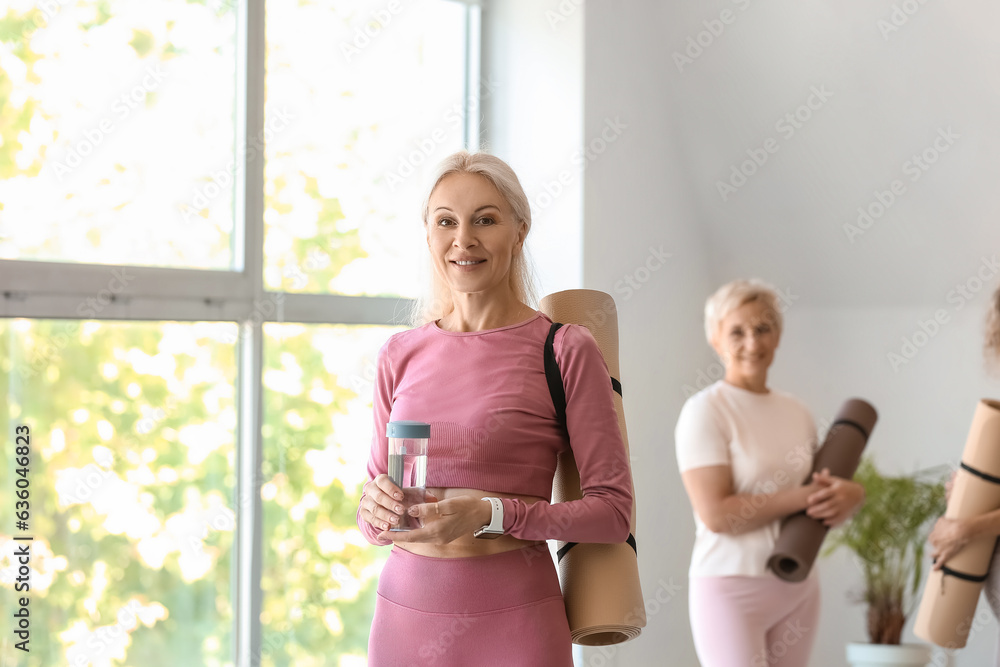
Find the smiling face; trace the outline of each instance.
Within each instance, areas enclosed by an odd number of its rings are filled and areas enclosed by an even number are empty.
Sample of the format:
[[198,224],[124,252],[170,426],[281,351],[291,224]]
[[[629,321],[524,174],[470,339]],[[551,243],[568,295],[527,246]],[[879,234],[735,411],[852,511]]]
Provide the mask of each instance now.
[[776,324],[775,313],[760,300],[746,303],[728,313],[722,320],[711,344],[722,360],[726,368],[726,379],[732,383],[742,386],[751,385],[760,386],[774,358],[774,354],[780,339],[780,332]]
[[481,293],[497,297],[507,297],[511,291],[509,277],[512,260],[521,250],[526,232],[525,225],[515,220],[509,206],[497,189],[483,176],[466,173],[452,173],[441,179],[430,196],[426,224],[427,240],[435,272],[453,293]]

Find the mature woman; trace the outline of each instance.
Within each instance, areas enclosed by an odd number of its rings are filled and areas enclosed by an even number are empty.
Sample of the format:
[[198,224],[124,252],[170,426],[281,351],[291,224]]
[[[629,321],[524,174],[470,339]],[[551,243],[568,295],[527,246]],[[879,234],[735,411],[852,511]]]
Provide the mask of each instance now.
[[725,366],[724,378],[689,398],[683,407],[676,428],[676,452],[683,481],[695,513],[696,535],[690,570],[689,613],[696,651],[703,667],[806,666],[818,623],[819,591],[816,569],[803,583],[788,583],[766,572],[766,562],[774,546],[781,518],[803,510],[832,527],[843,522],[859,507],[865,494],[859,484],[821,472],[809,477],[817,441],[815,422],[808,408],[795,397],[767,386],[767,375],[780,339],[783,321],[775,291],[758,280],[738,280],[722,286],[708,299],[705,309],[705,335]]
[[[943,516],[938,520],[929,538],[932,549],[932,557],[935,561],[934,568],[939,569],[971,540],[984,537],[1000,537],[1000,509],[983,515],[962,519],[951,519]],[[994,368],[1000,369],[1000,285],[993,294],[987,317],[986,332],[984,347],[985,356]],[[995,551],[984,590],[988,601],[994,614],[1000,619],[1000,542]],[[998,642],[996,664],[1000,666],[1000,642]]]
[[[422,664],[441,666],[529,665],[572,666],[571,640],[558,580],[544,540],[613,543],[627,539],[632,501],[628,461],[617,423],[606,366],[594,339],[584,327],[570,325],[560,328],[553,344],[567,395],[566,425],[558,421],[544,374],[543,346],[552,322],[532,307],[523,245],[531,226],[527,195],[509,166],[495,156],[458,152],[441,164],[422,212],[433,273],[433,297],[427,303],[423,325],[392,337],[380,351],[374,400],[374,432],[366,482],[358,511],[358,525],[371,544],[394,545],[381,575],[369,645],[369,664],[375,667]],[[387,477],[387,421],[413,420],[431,423],[427,480],[428,502],[404,509],[402,492]],[[582,500],[549,504],[558,453],[571,446],[581,475]],[[424,524],[410,532],[390,532],[405,511]]]

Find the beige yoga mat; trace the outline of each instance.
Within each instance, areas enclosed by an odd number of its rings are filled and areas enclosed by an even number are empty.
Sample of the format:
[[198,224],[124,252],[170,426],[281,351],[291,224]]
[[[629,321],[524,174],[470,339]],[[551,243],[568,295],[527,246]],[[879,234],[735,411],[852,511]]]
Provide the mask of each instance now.
[[[917,636],[946,648],[961,648],[966,645],[981,590],[988,571],[996,541],[996,537],[985,537],[971,542],[947,562],[946,567],[929,573],[913,631]],[[1000,508],[1000,401],[983,399],[977,405],[963,454],[961,467],[955,478],[945,516],[953,519],[977,516]]]
[[[834,420],[822,445],[814,457],[812,472],[818,472],[827,467],[832,475],[848,479],[852,478],[857,469],[864,449],[877,420],[877,413],[874,407],[860,399],[850,399],[844,403]],[[805,512],[800,512],[783,519],[778,539],[766,565],[774,574],[785,581],[800,582],[808,576],[828,531],[822,521],[810,518]]]
[[[636,552],[629,544],[588,544],[580,543],[569,549],[557,564],[573,642],[581,645],[594,646],[617,644],[637,637],[646,624],[645,607],[640,585]],[[617,310],[611,295],[591,290],[569,290],[552,294],[542,299],[539,309],[556,322],[586,326],[595,338],[612,377],[620,381]],[[553,502],[562,502],[581,498],[579,474],[571,452],[567,452],[558,462],[553,489]],[[627,452],[628,441],[622,399],[617,393],[613,393],[619,426]],[[634,537],[636,524],[636,507],[633,501],[630,531]],[[567,544],[560,542],[558,548],[563,549]]]

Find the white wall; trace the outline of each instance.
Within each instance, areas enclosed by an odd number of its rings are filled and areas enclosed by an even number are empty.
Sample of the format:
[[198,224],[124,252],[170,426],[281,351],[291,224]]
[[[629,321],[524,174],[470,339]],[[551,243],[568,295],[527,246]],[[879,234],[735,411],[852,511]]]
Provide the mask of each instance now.
[[[610,291],[619,302],[625,394],[638,498],[640,564],[645,594],[655,612],[641,637],[606,654],[588,650],[586,665],[696,665],[687,617],[686,572],[694,528],[674,460],[672,430],[687,386],[713,371],[714,362],[701,334],[701,305],[714,287],[737,276],[760,275],[794,296],[771,383],[801,396],[820,419],[831,417],[843,399],[856,394],[872,400],[882,415],[870,447],[883,469],[900,472],[958,460],[976,398],[1000,395],[1000,380],[985,375],[980,350],[986,296],[1000,276],[984,264],[1000,243],[995,183],[1000,181],[1000,129],[990,115],[1000,101],[1000,44],[988,34],[1000,11],[994,3],[906,3],[911,13],[895,32],[878,21],[892,21],[895,1],[829,3],[708,0],[701,3],[591,2],[586,5],[584,139],[596,138],[609,117],[628,126],[585,171],[583,286]],[[848,601],[845,591],[860,586],[860,575],[844,554],[822,561],[823,618],[812,666],[844,665],[843,643],[864,638],[864,609]],[[723,201],[716,184],[771,135],[782,141],[737,193]],[[906,192],[861,235],[849,238],[845,228],[894,179],[904,180]],[[939,129],[951,126],[960,138],[915,182],[903,170],[906,159],[932,145]],[[950,661],[958,667],[990,665],[997,626],[989,620]],[[775,129],[775,121],[807,101],[812,87],[825,85],[834,93],[789,139]],[[672,58],[726,9],[736,18],[681,72]],[[902,337],[912,338],[940,310],[948,318],[907,363],[893,366],[888,353],[904,354]],[[674,255],[637,290],[624,289],[623,277],[636,275],[654,245]],[[665,605],[653,604],[659,581],[682,581],[682,593]],[[573,2],[544,2],[538,11],[574,6]],[[979,289],[967,299],[955,290],[958,284]]]
[[[667,56],[663,35],[666,16],[665,3],[647,2],[587,4],[584,143],[594,142],[595,156],[585,171],[584,287],[611,292],[618,304],[623,385],[636,492],[640,573],[647,606],[648,625],[640,637],[613,650],[586,649],[584,665],[697,665],[690,636],[687,607],[687,576],[694,525],[674,460],[673,429],[683,398],[682,385],[694,383],[700,369],[708,368],[712,358],[704,342],[700,323],[703,299],[711,287],[706,247],[694,222],[696,217],[674,139],[664,128],[670,123],[670,89],[658,80],[657,67]],[[603,132],[615,122],[623,126],[621,134],[598,155]],[[672,255],[656,270],[660,251]],[[681,592],[668,600],[668,590],[679,584]]]
[[580,287],[582,272],[582,211],[583,171],[578,159],[582,125],[583,85],[583,14],[579,11],[552,25],[536,2],[529,0],[508,0],[488,3],[483,11],[483,76],[494,84],[497,91],[482,100],[486,120],[485,149],[507,161],[518,175],[532,206],[532,228],[526,245],[537,271],[539,297],[557,291]]
[[[582,286],[614,294],[619,306],[622,370],[637,493],[640,568],[650,623],[639,639],[612,649],[586,649],[582,665],[696,665],[687,614],[687,568],[695,528],[674,460],[673,427],[687,391],[716,377],[717,365],[702,336],[702,301],[718,284],[739,276],[762,276],[793,297],[771,383],[803,397],[820,420],[831,417],[844,399],[855,394],[873,401],[882,416],[869,447],[885,470],[902,472],[958,459],[977,397],[1000,394],[1000,380],[985,375],[980,350],[986,296],[1000,277],[987,261],[1000,243],[995,183],[1000,182],[1000,127],[994,120],[1000,101],[1000,43],[993,36],[1000,5],[980,0],[954,4],[900,0],[764,3],[757,0],[709,0],[697,3],[508,0],[488,4],[486,69],[503,79],[504,92],[487,101],[490,149],[512,162],[534,202],[534,254],[542,272],[542,292]],[[812,665],[843,665],[843,643],[864,638],[864,611],[844,594],[860,585],[860,575],[844,554],[820,562],[824,588],[822,625]],[[997,630],[989,620],[950,663],[958,667],[989,665]],[[765,163],[723,201],[718,184],[771,137],[775,141]],[[959,137],[914,181],[904,164],[950,126]],[[848,227],[896,179],[906,187],[884,214],[856,236]],[[775,121],[798,110],[823,85],[831,93],[790,136]],[[540,194],[566,170],[568,184],[549,206],[538,206]],[[675,58],[699,38],[706,44],[689,64]],[[920,327],[937,314],[948,320],[924,341]],[[678,583],[681,592],[666,601],[663,593]],[[920,347],[903,349],[915,334]],[[582,248],[582,266],[570,260]]]
[[[946,462],[957,465],[977,400],[983,397],[1000,397],[1000,378],[987,376],[979,344],[987,298],[985,292],[959,310],[943,302],[940,307],[949,311],[949,318],[906,364],[893,364],[886,355],[903,347],[902,337],[912,338],[923,322],[927,330],[935,331],[928,323],[938,308],[815,308],[806,293],[786,314],[786,331],[772,375],[773,383],[796,393],[810,405],[819,417],[831,417],[845,398],[858,395],[872,402],[879,410],[879,420],[868,446],[878,465],[888,473],[904,473]],[[814,653],[814,665],[840,665],[845,642],[865,640],[863,608],[847,601],[848,594],[860,590],[860,574],[846,554],[836,554],[821,562],[823,594],[822,629]],[[934,663],[973,667],[992,664],[998,626],[984,600],[980,601],[979,612],[984,622],[971,634],[968,646],[952,656],[953,661]],[[912,634],[912,620],[903,641],[922,642]]]

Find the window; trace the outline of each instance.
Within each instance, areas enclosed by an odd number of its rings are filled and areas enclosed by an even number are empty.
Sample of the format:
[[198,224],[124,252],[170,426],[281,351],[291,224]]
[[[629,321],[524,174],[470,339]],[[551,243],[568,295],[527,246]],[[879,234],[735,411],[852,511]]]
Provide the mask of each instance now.
[[[479,8],[472,2],[421,0],[407,2],[285,1],[187,0],[53,0],[8,3],[0,21],[0,376],[4,449],[0,485],[15,489],[14,428],[30,426],[30,517],[25,531],[17,527],[12,503],[0,505],[0,583],[12,589],[17,571],[12,537],[31,536],[31,654],[42,664],[363,665],[382,551],[368,546],[354,525],[371,433],[371,395],[376,350],[400,325],[419,273],[421,187],[431,166],[455,149],[479,147]],[[15,597],[3,595],[0,614],[10,618]]]

